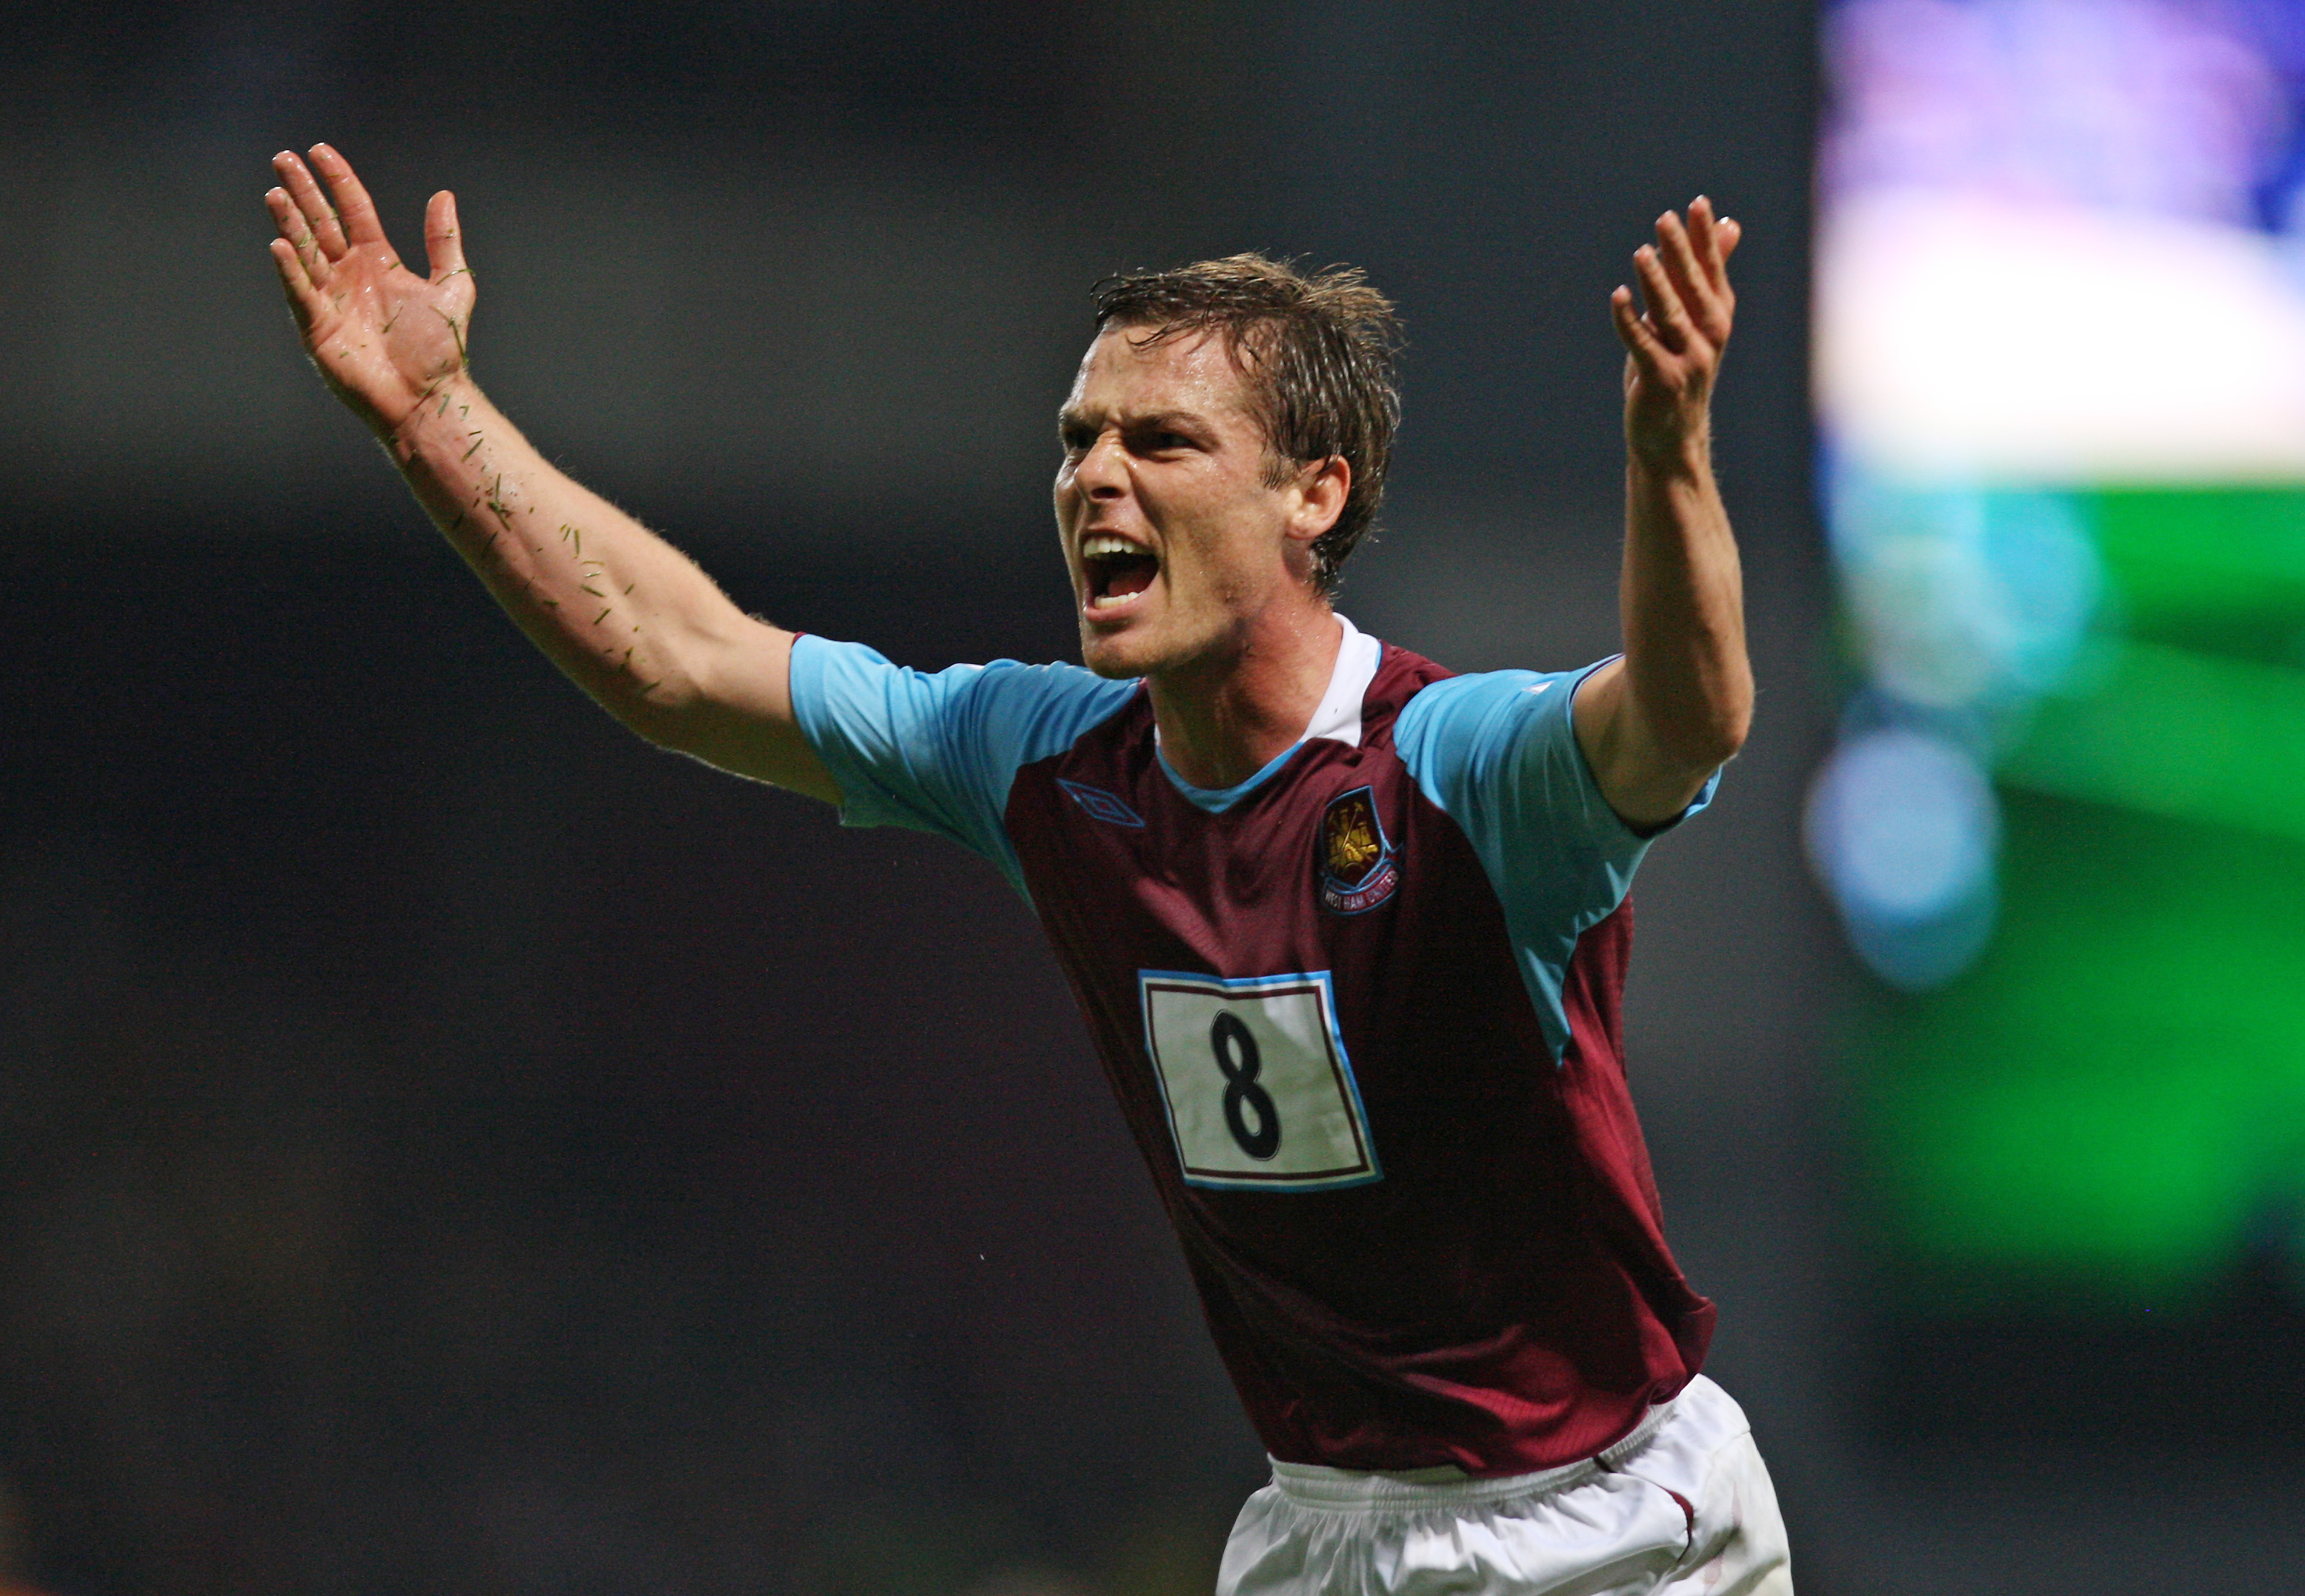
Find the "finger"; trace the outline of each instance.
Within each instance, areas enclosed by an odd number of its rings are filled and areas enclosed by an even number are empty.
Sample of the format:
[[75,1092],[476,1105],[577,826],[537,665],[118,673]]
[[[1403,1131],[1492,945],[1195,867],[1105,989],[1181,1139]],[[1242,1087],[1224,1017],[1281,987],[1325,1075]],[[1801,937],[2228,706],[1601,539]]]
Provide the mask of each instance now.
[[1645,318],[1661,344],[1676,354],[1686,352],[1697,333],[1654,246],[1642,246],[1634,258],[1646,312]]
[[306,272],[296,249],[285,238],[270,241],[268,248],[293,318],[300,330],[309,332],[319,308],[319,295]]
[[1665,366],[1671,358],[1644,318],[1636,310],[1630,288],[1620,284],[1611,297],[1611,312],[1620,337],[1646,380],[1662,381]]
[[1688,234],[1697,262],[1708,283],[1716,292],[1725,286],[1725,276],[1722,271],[1723,255],[1719,228],[1713,205],[1708,197],[1700,195],[1688,207],[1687,219]]
[[437,284],[469,270],[464,253],[454,194],[445,190],[434,195],[428,206],[425,226],[426,243],[432,283]]
[[327,281],[328,267],[304,216],[285,189],[276,187],[266,193],[266,201],[275,221],[280,241],[288,245],[309,281],[317,286]]
[[1697,255],[1695,241],[1678,215],[1669,211],[1657,221],[1658,253],[1676,295],[1696,329],[1704,336],[1714,336],[1721,318],[1709,276]]
[[1704,267],[1718,313],[1718,319],[1706,324],[1707,334],[1717,345],[1725,342],[1734,314],[1736,297],[1726,267],[1742,236],[1741,225],[1731,218],[1715,216],[1714,206],[1707,197],[1700,196],[1689,206],[1689,231],[1700,264]]
[[302,214],[322,254],[331,261],[343,258],[347,247],[344,232],[334,210],[305,164],[292,152],[283,151],[273,158],[274,168]]
[[388,244],[370,197],[345,159],[329,145],[323,143],[314,146],[310,154],[326,181],[348,237],[353,244]]

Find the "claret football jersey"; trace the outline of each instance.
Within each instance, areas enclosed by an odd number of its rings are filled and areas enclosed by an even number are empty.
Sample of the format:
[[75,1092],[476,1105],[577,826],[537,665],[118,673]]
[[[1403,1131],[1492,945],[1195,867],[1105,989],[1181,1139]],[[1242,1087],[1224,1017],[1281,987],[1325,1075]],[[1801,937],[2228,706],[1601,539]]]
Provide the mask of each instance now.
[[792,656],[795,713],[843,794],[846,824],[906,826],[948,836],[986,857],[1033,905],[1056,949],[1128,1125],[1181,1240],[1219,1351],[1269,1452],[1285,1461],[1382,1472],[1451,1465],[1478,1476],[1550,1468],[1605,1448],[1698,1371],[1714,1318],[1671,1259],[1624,1071],[1619,1011],[1631,929],[1629,882],[1646,845],[1605,803],[1575,741],[1569,707],[1582,673],[1455,675],[1347,626],[1330,687],[1300,742],[1238,787],[1192,788],[1165,761],[1144,687],[1059,665],[901,669],[864,647],[803,637]]

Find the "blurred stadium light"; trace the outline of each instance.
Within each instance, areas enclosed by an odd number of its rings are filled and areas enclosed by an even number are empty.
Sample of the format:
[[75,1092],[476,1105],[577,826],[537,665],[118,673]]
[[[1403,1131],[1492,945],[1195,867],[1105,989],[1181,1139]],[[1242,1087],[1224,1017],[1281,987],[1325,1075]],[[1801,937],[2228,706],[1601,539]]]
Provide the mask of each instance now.
[[1811,790],[1809,852],[1858,955],[1884,981],[1847,1033],[1889,1246],[1937,1305],[2210,1303],[2252,1252],[2273,1248],[2299,1279],[2296,1226],[2266,1227],[2305,1175],[2305,907],[2289,888],[2305,867],[2305,11],[2292,4],[2113,0],[1848,0],[1824,13],[1830,110],[1822,134],[1813,348],[1826,504],[1850,678],[1841,739]]

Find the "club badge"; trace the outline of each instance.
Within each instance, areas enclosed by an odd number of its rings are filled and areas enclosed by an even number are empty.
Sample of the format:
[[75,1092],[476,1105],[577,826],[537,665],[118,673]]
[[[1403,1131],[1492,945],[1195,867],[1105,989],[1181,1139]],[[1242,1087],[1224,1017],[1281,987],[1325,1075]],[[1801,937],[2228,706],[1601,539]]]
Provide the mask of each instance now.
[[1399,882],[1399,859],[1383,831],[1371,788],[1363,785],[1331,801],[1325,810],[1317,838],[1316,859],[1321,904],[1330,912],[1348,915],[1362,913],[1384,904],[1394,893]]

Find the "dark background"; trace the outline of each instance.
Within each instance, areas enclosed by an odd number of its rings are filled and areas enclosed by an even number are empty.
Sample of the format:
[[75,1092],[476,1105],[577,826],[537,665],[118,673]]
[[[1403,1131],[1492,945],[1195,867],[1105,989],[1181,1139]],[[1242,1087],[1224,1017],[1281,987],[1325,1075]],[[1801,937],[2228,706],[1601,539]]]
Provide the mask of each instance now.
[[2054,1327],[1941,1337],[1875,1324],[1829,1048],[1849,972],[1798,861],[1798,804],[1826,728],[1825,585],[1809,501],[1803,331],[1815,16],[1803,4],[1353,4],[667,0],[644,7],[481,1],[457,7],[126,5],[13,20],[0,123],[10,446],[0,457],[0,1554],[19,1578],[52,1592],[854,1592],[1146,1596],[1205,1590],[1229,1515],[1263,1473],[1141,1170],[1029,916],[985,867],[926,837],[841,832],[826,811],[647,749],[596,713],[497,615],[299,357],[263,250],[268,155],[327,137],[359,165],[405,248],[433,187],[455,188],[482,293],[473,344],[481,379],[549,454],[689,548],[747,607],[918,664],[1074,651],[1046,501],[1055,408],[1090,328],[1086,288],[1106,272],[1253,248],[1364,265],[1408,318],[1408,418],[1383,538],[1355,560],[1342,605],[1363,626],[1462,667],[1579,664],[1612,646],[1618,362],[1604,301],[1656,212],[1708,191],[1747,224],[1739,336],[1721,403],[1722,464],[1746,548],[1762,715],[1718,805],[1649,862],[1629,1020],[1638,1090],[1683,1263],[1723,1314],[1712,1369],[1752,1411],[1792,1527],[1804,1592],[2268,1591],[2295,1574],[2294,1424],[2232,1388],[2297,1349],[2267,1343],[2224,1367],[2176,1342],[2177,1403],[2252,1417],[2201,1447],[2180,1411],[2073,1424],[2124,1365]]

